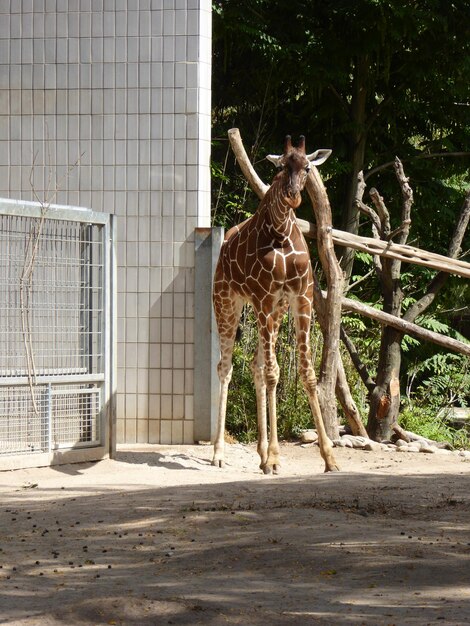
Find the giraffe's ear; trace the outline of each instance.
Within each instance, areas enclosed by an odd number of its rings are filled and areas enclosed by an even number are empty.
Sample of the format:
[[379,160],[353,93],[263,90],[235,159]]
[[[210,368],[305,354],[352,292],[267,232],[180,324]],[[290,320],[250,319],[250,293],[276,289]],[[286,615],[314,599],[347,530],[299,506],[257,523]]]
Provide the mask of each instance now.
[[305,156],[310,162],[311,164],[316,166],[320,165],[326,161],[332,153],[332,149],[318,149],[313,153]]
[[268,160],[274,164],[275,166],[279,168],[282,167],[282,163],[281,162],[283,155],[267,155],[266,158]]

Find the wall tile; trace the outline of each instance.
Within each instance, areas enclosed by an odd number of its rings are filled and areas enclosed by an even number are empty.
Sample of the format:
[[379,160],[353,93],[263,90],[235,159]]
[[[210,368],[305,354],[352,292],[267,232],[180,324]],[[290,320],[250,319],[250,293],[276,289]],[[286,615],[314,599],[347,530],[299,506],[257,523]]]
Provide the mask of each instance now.
[[[185,274],[194,262],[193,231],[196,224],[208,226],[210,222],[209,172],[210,142],[210,4],[204,0],[204,13],[198,10],[199,2],[180,0],[141,0],[135,4],[124,0],[33,0],[28,0],[9,2],[0,2],[0,68],[0,140],[8,148],[0,152],[0,194],[30,198],[29,173],[32,152],[42,155],[34,176],[39,187],[45,187],[47,169],[44,160],[47,125],[50,145],[48,151],[59,178],[65,176],[68,182],[57,198],[69,204],[89,205],[96,210],[114,211],[120,218],[118,222],[119,310],[118,441],[187,442],[192,440],[193,320],[193,274]],[[82,152],[80,166],[67,175],[67,170]]]
[[[172,422],[168,419],[160,421],[160,443],[168,445],[172,443]],[[167,408],[167,402],[171,401],[171,396],[162,396],[162,414],[171,415],[171,408]],[[165,398],[165,407],[163,401]]]

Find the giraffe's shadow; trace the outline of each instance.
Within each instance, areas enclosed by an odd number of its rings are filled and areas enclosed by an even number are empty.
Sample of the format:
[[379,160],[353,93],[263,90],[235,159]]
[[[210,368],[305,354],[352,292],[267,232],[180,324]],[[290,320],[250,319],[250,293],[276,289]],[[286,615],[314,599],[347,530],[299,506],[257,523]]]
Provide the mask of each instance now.
[[187,470],[189,469],[199,471],[207,468],[211,466],[211,462],[207,459],[199,458],[181,453],[173,454],[166,454],[158,452],[136,451],[118,451],[115,456],[116,461],[133,465],[146,465],[150,467],[158,467],[173,470]]

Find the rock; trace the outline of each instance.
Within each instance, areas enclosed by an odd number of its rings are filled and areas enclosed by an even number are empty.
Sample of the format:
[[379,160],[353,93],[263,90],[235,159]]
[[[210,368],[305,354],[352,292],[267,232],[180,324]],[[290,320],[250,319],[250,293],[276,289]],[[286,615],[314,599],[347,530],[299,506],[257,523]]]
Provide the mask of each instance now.
[[397,452],[407,452],[411,453],[415,452],[419,452],[419,445],[418,445],[414,443],[408,443],[404,442],[401,444],[399,446],[397,441],[397,449],[396,447]]
[[422,442],[419,447],[419,452],[432,454],[436,452],[437,448],[437,447],[429,445],[429,444]]
[[372,441],[365,443],[365,444],[363,449],[367,451],[377,451],[382,450],[382,447],[380,443]]
[[408,443],[401,439],[398,439],[395,444],[397,449],[407,448],[408,447]]
[[350,442],[350,443],[353,448],[363,449],[365,444],[369,442],[370,441],[368,438],[361,436],[348,435],[344,435],[342,438],[343,441],[347,441]]
[[470,460],[470,451],[464,450],[462,450],[458,452],[458,454],[459,456],[464,458],[466,460]]
[[342,438],[340,438],[332,441],[333,445],[336,447],[340,447],[344,448],[346,447],[351,448],[352,446],[351,442],[346,439]]
[[318,438],[318,434],[315,430],[311,429],[312,430],[307,430],[302,432],[300,436],[300,441],[303,443],[313,443],[317,442]]

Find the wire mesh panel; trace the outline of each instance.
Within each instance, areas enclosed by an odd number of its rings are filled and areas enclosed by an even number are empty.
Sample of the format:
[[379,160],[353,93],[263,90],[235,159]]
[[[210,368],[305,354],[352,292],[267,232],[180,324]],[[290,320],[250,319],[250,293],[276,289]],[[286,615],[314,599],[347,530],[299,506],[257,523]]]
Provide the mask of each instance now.
[[0,329],[1,377],[52,374],[95,373],[102,371],[103,344],[101,340],[101,318],[103,311],[103,257],[102,226],[8,215],[0,217],[0,263],[3,270],[0,276]]
[[109,216],[93,221],[99,214],[80,209],[44,207],[30,203],[12,207],[11,203],[0,201],[0,356],[0,454],[46,452],[60,448],[98,445],[102,438],[101,418],[107,393],[106,389],[110,358],[108,353],[110,344],[107,340],[109,313],[105,308],[110,301],[107,289],[109,262],[107,223]]
[[16,454],[46,452],[67,448],[90,446],[99,444],[101,431],[100,415],[101,407],[101,388],[97,385],[65,385],[37,385],[34,389],[34,401],[29,386],[1,386],[0,391],[0,454]]

